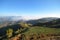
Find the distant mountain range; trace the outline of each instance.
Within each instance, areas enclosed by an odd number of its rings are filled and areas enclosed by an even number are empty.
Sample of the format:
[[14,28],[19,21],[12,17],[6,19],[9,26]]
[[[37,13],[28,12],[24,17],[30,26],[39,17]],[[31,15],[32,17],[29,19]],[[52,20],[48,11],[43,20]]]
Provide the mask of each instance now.
[[[54,23],[56,25],[56,24],[60,24],[59,22],[60,22],[59,20],[60,20],[60,18],[57,18],[57,17],[47,17],[47,18],[34,19],[34,20],[26,20],[26,19],[24,19],[24,17],[21,16],[5,16],[5,17],[0,17],[0,28],[2,24],[2,26],[10,25],[10,24],[15,24],[16,23],[22,22],[22,21],[27,23],[29,23],[33,25],[37,25],[37,26],[40,25],[41,26],[41,25],[48,25],[51,26],[50,24],[51,24],[56,21],[56,23]],[[57,23],[58,22],[58,23]]]

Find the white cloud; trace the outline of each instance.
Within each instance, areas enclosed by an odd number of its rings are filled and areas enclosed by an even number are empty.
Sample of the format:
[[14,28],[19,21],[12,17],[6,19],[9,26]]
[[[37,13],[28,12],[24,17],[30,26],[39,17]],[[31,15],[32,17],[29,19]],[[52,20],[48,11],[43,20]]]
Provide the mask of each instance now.
[[56,14],[50,13],[52,14],[48,13],[50,14],[44,14],[32,16],[23,16],[26,20],[33,19],[37,19],[47,17],[59,17],[60,19],[60,14],[58,13],[54,13]]

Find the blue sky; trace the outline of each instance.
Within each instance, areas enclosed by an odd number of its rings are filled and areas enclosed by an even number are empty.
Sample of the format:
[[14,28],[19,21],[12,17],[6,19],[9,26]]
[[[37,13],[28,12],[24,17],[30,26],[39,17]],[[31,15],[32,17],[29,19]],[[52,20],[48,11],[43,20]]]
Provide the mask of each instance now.
[[[37,19],[38,17],[60,17],[60,0],[0,0],[0,16],[25,16],[25,17],[29,17],[29,18],[31,17],[32,18],[34,15]],[[31,16],[29,17],[29,16]]]

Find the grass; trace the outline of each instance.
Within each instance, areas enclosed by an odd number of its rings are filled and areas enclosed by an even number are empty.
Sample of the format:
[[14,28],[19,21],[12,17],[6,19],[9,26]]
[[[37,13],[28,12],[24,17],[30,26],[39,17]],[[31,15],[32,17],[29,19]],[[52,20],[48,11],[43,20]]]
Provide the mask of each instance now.
[[[56,38],[59,38],[57,36],[50,36],[49,34],[59,34],[60,33],[60,28],[47,28],[47,27],[38,27],[38,26],[37,27],[30,27],[28,28],[29,29],[23,32],[23,34],[18,34],[18,35],[16,35],[15,37],[11,38],[11,39],[17,40],[18,39],[18,40],[54,40],[55,38],[56,40],[60,40],[60,39],[56,39]],[[44,34],[48,34],[48,36]],[[43,34],[42,36],[41,34]],[[20,38],[20,37],[22,37]],[[59,37],[60,38],[60,37]],[[22,38],[22,39],[21,39]]]
[[41,34],[39,33],[48,34],[59,34],[60,32],[60,28],[54,28],[42,27],[30,27],[24,34],[28,35],[31,34]]

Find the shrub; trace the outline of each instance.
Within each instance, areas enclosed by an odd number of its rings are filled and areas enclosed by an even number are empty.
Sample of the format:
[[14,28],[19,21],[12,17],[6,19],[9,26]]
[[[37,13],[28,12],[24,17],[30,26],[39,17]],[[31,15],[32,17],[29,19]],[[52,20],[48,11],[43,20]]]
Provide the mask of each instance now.
[[10,38],[13,34],[13,29],[9,28],[6,32],[7,37]]

